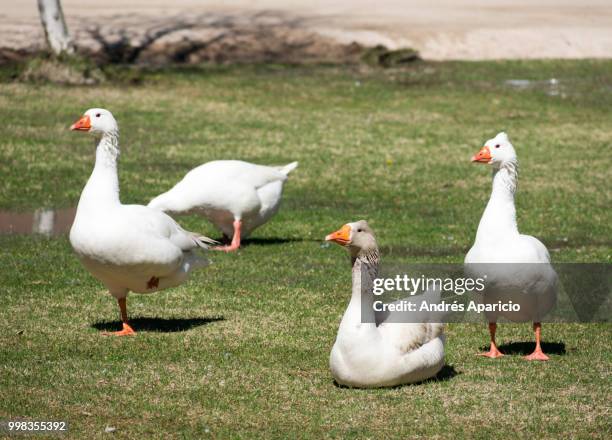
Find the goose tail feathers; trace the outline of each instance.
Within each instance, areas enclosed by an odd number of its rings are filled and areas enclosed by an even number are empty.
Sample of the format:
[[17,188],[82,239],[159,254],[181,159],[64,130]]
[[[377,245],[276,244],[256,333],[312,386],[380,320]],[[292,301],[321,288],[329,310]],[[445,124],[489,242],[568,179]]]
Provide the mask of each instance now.
[[298,162],[296,161],[293,162],[288,164],[287,165],[278,167],[279,171],[280,171],[284,174],[287,175],[292,171],[298,167]]
[[199,247],[203,249],[208,249],[212,246],[221,244],[218,241],[197,233],[192,233],[192,237],[195,242],[198,246]]

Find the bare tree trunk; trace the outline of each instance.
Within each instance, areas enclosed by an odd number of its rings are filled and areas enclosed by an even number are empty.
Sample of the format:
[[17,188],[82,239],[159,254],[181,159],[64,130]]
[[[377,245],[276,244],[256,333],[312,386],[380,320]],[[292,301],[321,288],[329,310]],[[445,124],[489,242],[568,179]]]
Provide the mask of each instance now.
[[67,28],[60,2],[60,0],[38,0],[38,5],[42,24],[48,45],[54,54],[57,55],[64,53],[72,54],[75,50]]

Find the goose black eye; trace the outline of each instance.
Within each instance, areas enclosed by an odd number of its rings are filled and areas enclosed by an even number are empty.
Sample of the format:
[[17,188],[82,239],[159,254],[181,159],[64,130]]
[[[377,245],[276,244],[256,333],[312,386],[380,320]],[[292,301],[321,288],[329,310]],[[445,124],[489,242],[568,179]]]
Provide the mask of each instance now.
[[96,113],[96,115],[95,116],[99,118],[101,115],[100,113]]
[[495,148],[500,148],[500,146],[501,145],[497,144],[496,143]]
[[362,232],[362,229],[358,229],[357,232]]

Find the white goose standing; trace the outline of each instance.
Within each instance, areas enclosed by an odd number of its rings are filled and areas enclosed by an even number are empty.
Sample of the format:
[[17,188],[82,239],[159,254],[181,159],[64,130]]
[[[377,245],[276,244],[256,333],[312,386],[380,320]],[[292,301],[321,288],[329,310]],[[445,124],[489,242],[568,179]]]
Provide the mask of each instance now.
[[234,251],[240,247],[241,239],[245,238],[256,228],[267,222],[279,209],[284,184],[290,172],[298,166],[297,161],[280,167],[264,166],[236,160],[219,160],[206,163],[195,168],[186,174],[183,179],[168,191],[151,200],[148,206],[168,213],[172,215],[178,214],[197,213],[205,217],[219,229],[226,236],[231,238],[231,245],[215,248],[225,251]]
[[337,231],[328,235],[325,239],[346,247],[350,254],[352,267],[352,296],[340,324],[336,340],[330,355],[330,368],[335,379],[341,385],[364,388],[392,386],[419,382],[435,376],[444,366],[444,325],[440,323],[420,322],[392,322],[389,315],[375,312],[372,284],[377,275],[379,260],[378,248],[373,232],[365,220],[347,224]]
[[71,126],[71,130],[90,132],[99,137],[96,149],[96,157],[94,169],[80,197],[74,222],[70,232],[70,242],[83,265],[108,288],[110,294],[117,299],[121,314],[123,330],[113,333],[119,336],[135,334],[128,322],[126,299],[129,291],[140,293],[149,293],[184,283],[193,269],[207,264],[207,260],[192,251],[198,248],[206,248],[215,242],[207,237],[184,230],[169,216],[159,211],[140,205],[124,205],[120,203],[117,164],[119,153],[119,133],[117,123],[109,110],[94,108],[89,110],[75,123]]
[[493,180],[491,196],[479,224],[474,244],[465,257],[466,271],[483,273],[471,273],[476,276],[488,275],[484,295],[484,302],[510,301],[520,305],[520,310],[515,312],[489,313],[490,350],[482,355],[492,358],[503,356],[495,341],[497,316],[503,316],[513,321],[533,321],[536,344],[534,352],[525,358],[529,360],[548,360],[541,347],[541,318],[553,308],[556,302],[557,290],[557,275],[550,263],[550,256],[544,244],[534,237],[520,234],[517,227],[514,197],[518,181],[518,162],[515,150],[506,133],[502,132],[487,142],[474,157],[471,162],[489,164],[493,167]]

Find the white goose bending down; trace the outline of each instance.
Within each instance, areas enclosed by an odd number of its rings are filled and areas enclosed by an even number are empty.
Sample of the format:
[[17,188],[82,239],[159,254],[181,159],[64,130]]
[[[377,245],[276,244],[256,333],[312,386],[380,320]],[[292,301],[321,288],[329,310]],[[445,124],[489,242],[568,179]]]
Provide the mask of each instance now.
[[229,251],[238,250],[242,239],[246,237],[256,228],[267,222],[279,209],[284,184],[289,173],[297,167],[297,162],[278,167],[264,166],[236,160],[219,160],[206,163],[190,171],[173,188],[151,200],[148,206],[172,214],[198,213],[213,223],[227,238],[231,237],[231,245],[214,249]]
[[126,300],[129,291],[140,293],[149,293],[182,284],[194,268],[205,265],[208,261],[192,252],[198,248],[205,248],[216,242],[206,237],[184,230],[169,216],[157,210],[139,205],[124,205],[120,203],[117,164],[119,154],[118,127],[113,115],[107,110],[94,108],[87,111],[81,119],[71,126],[71,130],[91,132],[100,138],[96,148],[96,159],[92,174],[82,192],[78,205],[75,219],[70,232],[70,243],[84,266],[109,289],[109,293],[117,299],[121,314],[123,330],[113,333],[119,336],[135,334],[128,322]]
[[503,357],[495,342],[498,315],[518,322],[533,321],[536,344],[534,352],[525,358],[529,360],[548,360],[541,347],[541,319],[555,306],[557,293],[557,275],[550,263],[550,256],[544,244],[534,237],[520,234],[517,227],[514,197],[518,181],[518,163],[516,153],[506,133],[501,132],[493,139],[488,140],[478,153],[472,157],[472,162],[490,164],[493,169],[493,180],[491,196],[479,224],[474,244],[465,257],[466,269],[474,276],[488,275],[483,297],[484,303],[511,302],[520,305],[520,311],[508,312],[487,313],[490,335],[490,350],[482,355],[492,358]]
[[352,296],[340,324],[336,340],[330,354],[330,366],[332,374],[339,384],[354,387],[367,388],[392,386],[423,381],[436,375],[444,365],[444,347],[443,324],[435,323],[396,323],[386,322],[386,316],[376,314],[373,307],[374,299],[372,284],[377,275],[379,260],[378,248],[373,232],[364,220],[344,225],[341,229],[327,236],[326,240],[334,242],[346,247],[350,254],[352,267]]

